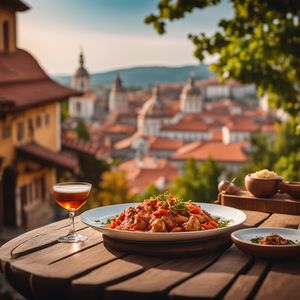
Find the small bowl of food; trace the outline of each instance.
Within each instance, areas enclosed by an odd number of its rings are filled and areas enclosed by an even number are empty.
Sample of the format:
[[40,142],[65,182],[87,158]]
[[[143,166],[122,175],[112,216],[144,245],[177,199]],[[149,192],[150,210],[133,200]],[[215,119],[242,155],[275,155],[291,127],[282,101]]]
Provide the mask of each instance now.
[[287,258],[296,257],[300,255],[300,230],[287,228],[273,228],[252,228],[237,230],[231,234],[231,239],[239,249],[249,255],[270,259],[283,259]]
[[246,175],[245,180],[245,186],[248,191],[253,195],[256,197],[261,198],[269,198],[273,196],[278,192],[280,184],[283,182],[283,178],[276,173],[275,172],[266,169],[250,174]]
[[282,182],[279,187],[280,191],[288,194],[292,197],[296,199],[300,199],[300,182]]

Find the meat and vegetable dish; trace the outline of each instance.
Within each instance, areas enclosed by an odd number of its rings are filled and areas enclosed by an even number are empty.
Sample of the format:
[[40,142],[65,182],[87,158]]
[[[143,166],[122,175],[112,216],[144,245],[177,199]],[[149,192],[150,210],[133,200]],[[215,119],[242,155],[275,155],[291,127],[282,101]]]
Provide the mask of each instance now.
[[268,235],[264,237],[257,237],[250,240],[253,244],[254,243],[262,245],[290,245],[297,244],[297,242],[292,240],[286,239],[281,236],[280,235],[271,233],[271,234]]
[[229,222],[212,216],[206,211],[202,209],[199,205],[190,201],[186,201],[181,198],[167,193],[166,193],[144,200],[144,202],[135,207],[130,207],[116,216],[107,220],[106,228],[130,231],[157,232],[181,232],[214,229],[227,226]]

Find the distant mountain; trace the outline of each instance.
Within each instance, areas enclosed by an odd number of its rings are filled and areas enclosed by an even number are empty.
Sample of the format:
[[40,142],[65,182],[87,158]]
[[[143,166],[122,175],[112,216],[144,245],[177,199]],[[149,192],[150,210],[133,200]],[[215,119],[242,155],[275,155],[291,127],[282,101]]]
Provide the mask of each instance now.
[[[116,73],[119,72],[125,86],[130,87],[134,87],[149,86],[155,83],[180,82],[186,81],[189,75],[193,72],[197,79],[201,79],[211,77],[215,75],[208,70],[208,65],[202,64],[203,65],[192,66],[192,65],[177,67],[154,66],[146,67],[137,67],[122,69],[118,69],[107,72],[91,74],[91,83],[93,88],[97,87],[100,84],[110,85],[115,77]],[[70,85],[71,80],[71,76],[53,76],[55,80],[59,82],[64,85]]]

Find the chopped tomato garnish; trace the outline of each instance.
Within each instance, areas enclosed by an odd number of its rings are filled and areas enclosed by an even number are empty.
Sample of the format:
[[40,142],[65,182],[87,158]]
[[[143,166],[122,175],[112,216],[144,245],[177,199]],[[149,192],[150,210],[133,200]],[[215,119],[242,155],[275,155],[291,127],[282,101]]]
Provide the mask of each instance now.
[[188,207],[191,213],[197,213],[195,214],[200,213],[200,207],[196,205],[188,205]]
[[155,216],[159,216],[167,214],[167,210],[165,209],[160,209],[154,213]]

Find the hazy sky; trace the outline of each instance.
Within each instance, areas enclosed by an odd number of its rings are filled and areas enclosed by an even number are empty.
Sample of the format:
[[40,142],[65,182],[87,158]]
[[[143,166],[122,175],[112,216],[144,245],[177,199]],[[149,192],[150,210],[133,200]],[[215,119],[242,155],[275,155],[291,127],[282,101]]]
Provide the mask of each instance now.
[[78,64],[78,57],[80,46],[82,46],[86,59],[86,66],[90,72],[103,71],[126,67],[145,65],[173,65],[196,64],[197,60],[192,56],[193,46],[186,36],[190,32],[197,33],[203,31],[209,33],[215,32],[217,23],[220,19],[230,17],[231,9],[227,1],[219,6],[200,11],[196,11],[183,20],[178,21],[168,25],[168,33],[162,36],[158,35],[151,26],[143,24],[143,20],[145,16],[156,11],[157,0],[26,0],[31,7],[29,11],[19,14],[18,22],[19,30],[19,47],[29,50],[49,73],[56,74],[66,74],[74,72]]

